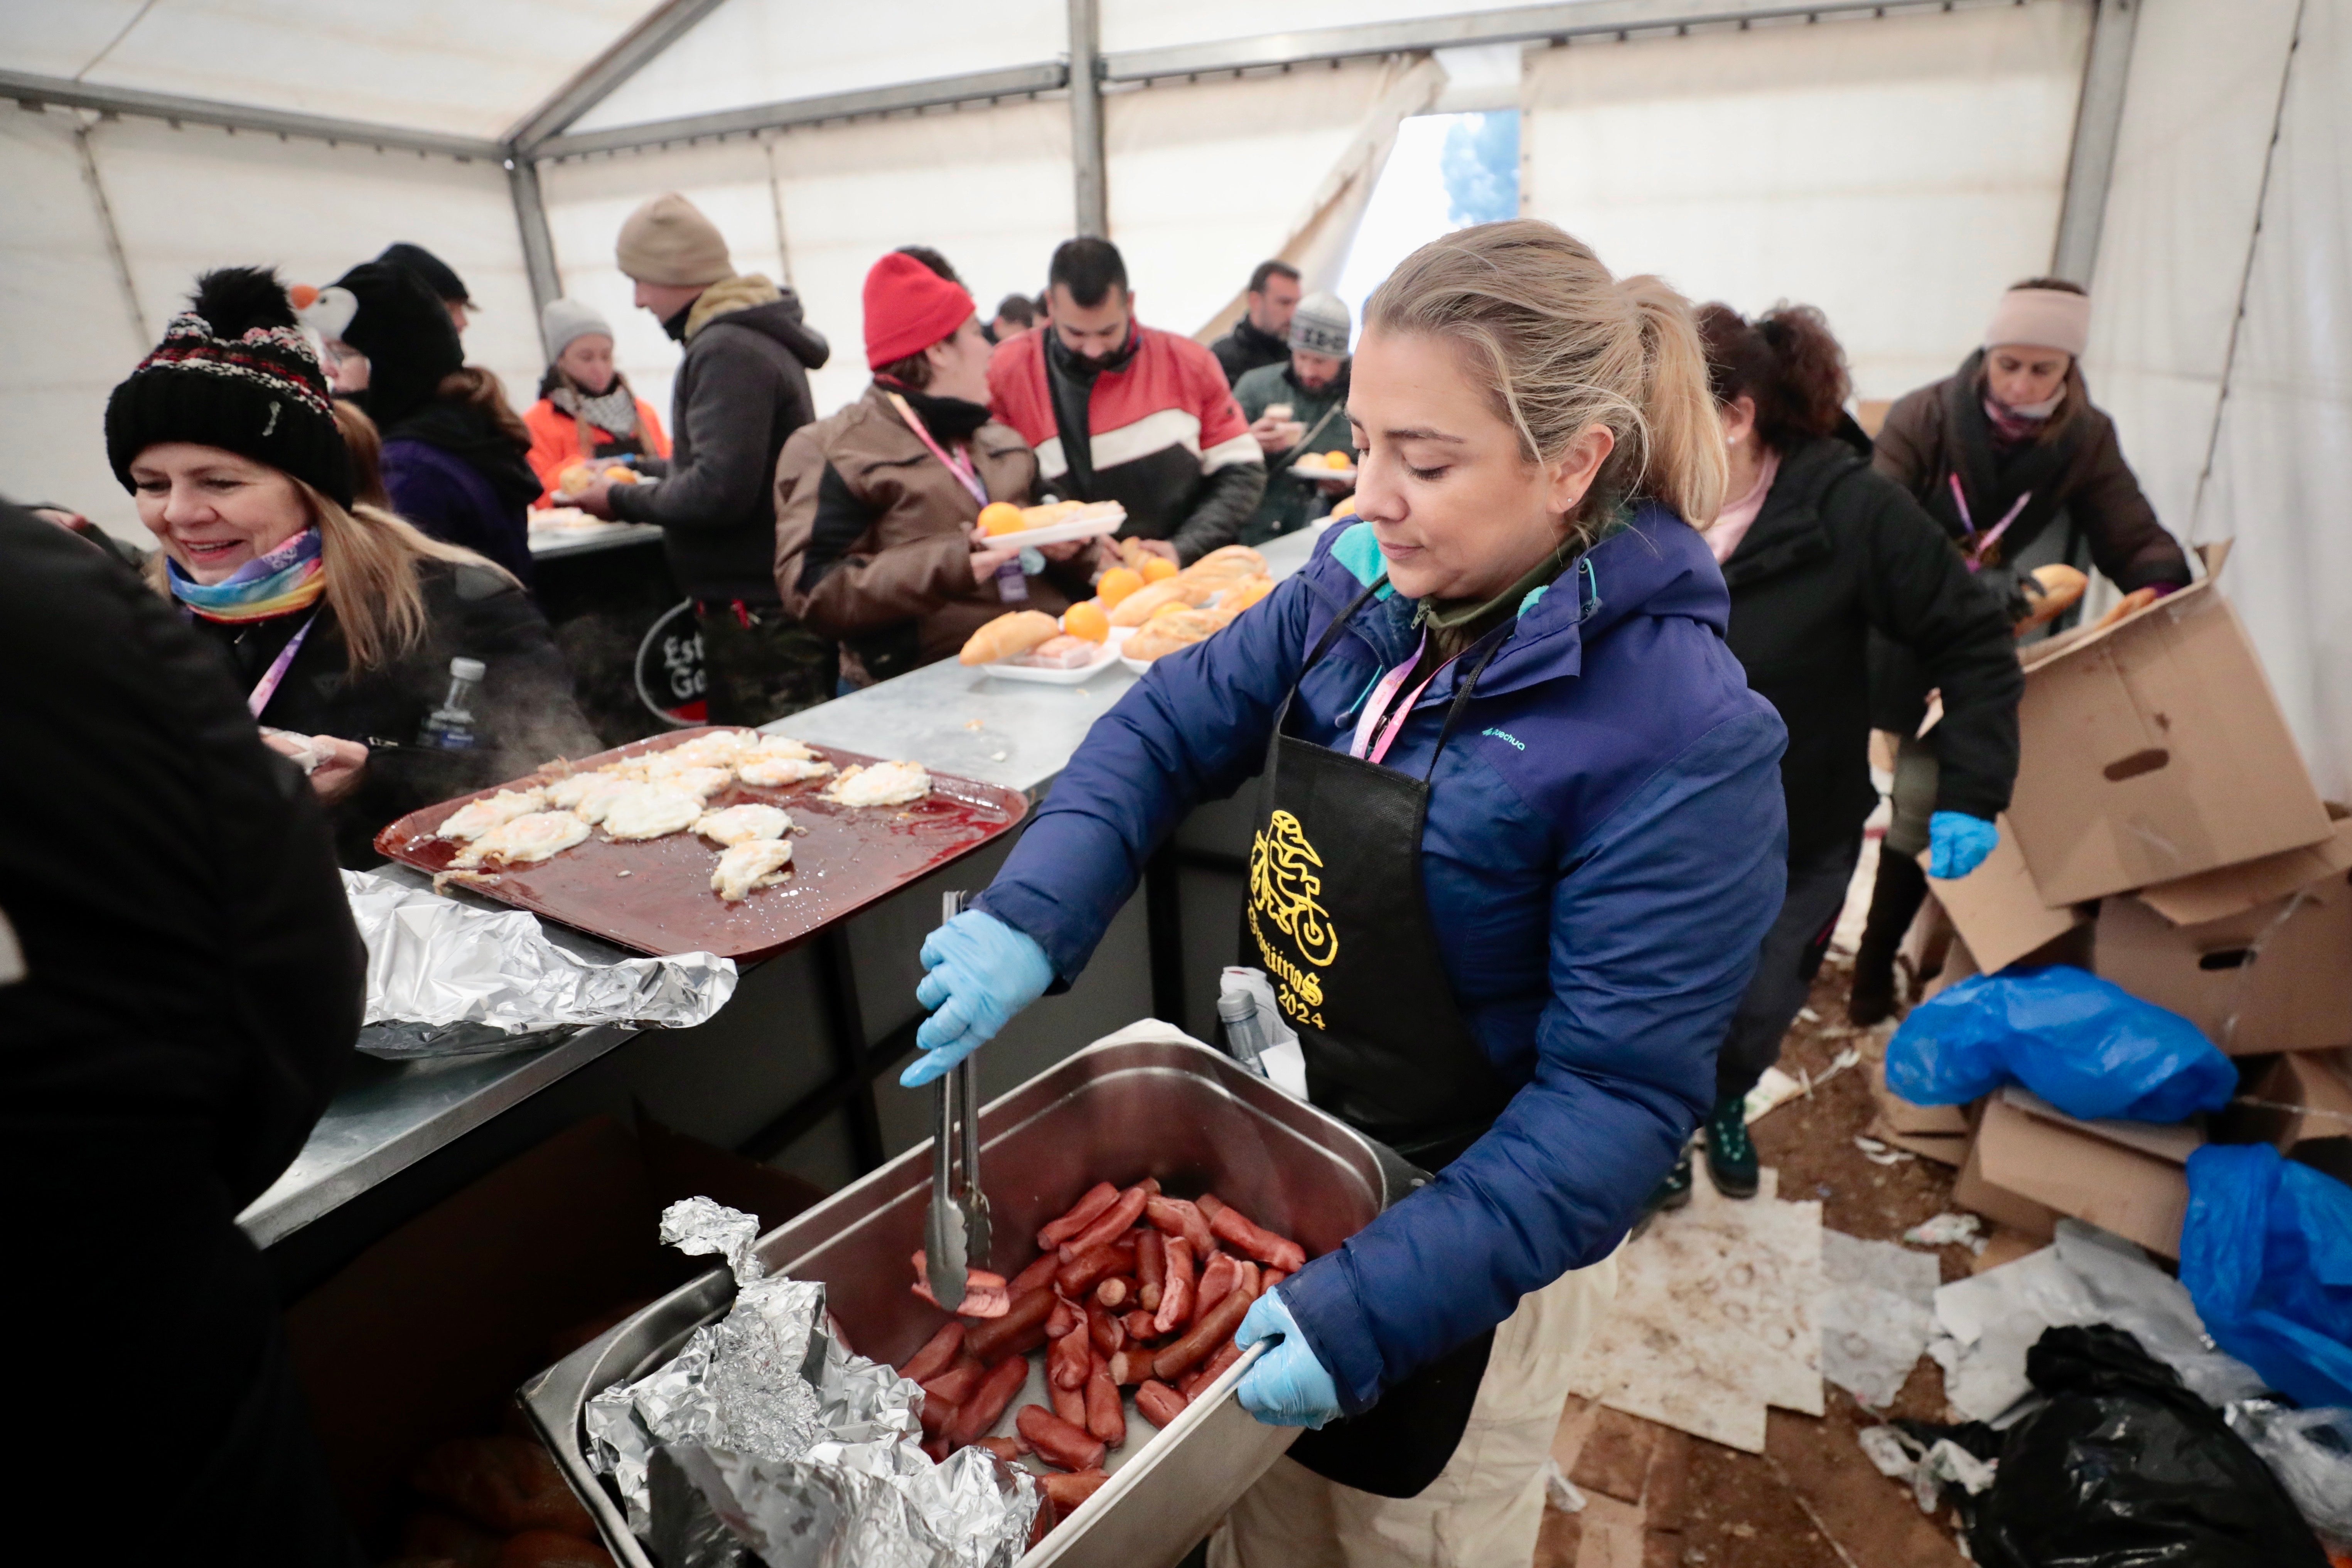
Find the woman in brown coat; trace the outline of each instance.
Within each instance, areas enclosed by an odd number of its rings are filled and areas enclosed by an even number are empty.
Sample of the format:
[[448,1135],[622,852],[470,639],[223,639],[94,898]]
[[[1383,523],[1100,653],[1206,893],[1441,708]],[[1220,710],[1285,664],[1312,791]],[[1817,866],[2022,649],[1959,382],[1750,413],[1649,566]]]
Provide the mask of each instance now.
[[875,264],[865,285],[865,331],[874,382],[856,402],[793,433],[782,453],[777,472],[777,584],[789,613],[841,645],[843,686],[859,689],[955,654],[976,628],[1010,609],[1033,608],[1058,615],[1088,591],[1080,545],[1055,546],[1043,552],[989,548],[976,524],[984,505],[1031,501],[1038,473],[1035,454],[1016,432],[989,418],[985,367],[991,352],[968,291],[908,254],[894,251]]
[[[1982,584],[2006,602],[2012,625],[2028,620],[2032,609],[2018,583],[2036,567],[2059,563],[2096,569],[2125,593],[2156,596],[2189,583],[2191,574],[2180,545],[2161,525],[2122,453],[2112,418],[2091,403],[2079,363],[2087,341],[2091,300],[2078,284],[2047,277],[2019,283],[2004,293],[1980,347],[1952,375],[1895,402],[1875,440],[1874,468],[1906,488],[1944,528]],[[1927,889],[1915,857],[1927,847],[1927,814],[1937,789],[1936,753],[1915,737],[1925,717],[1927,683],[1907,654],[1882,638],[1872,647],[1873,725],[1906,738],[1897,756],[1894,814],[1879,860],[1872,910],[1857,958],[1849,1013],[1856,1025],[1875,1022],[1892,1011],[1894,954]],[[2025,635],[2028,641],[2073,624],[2071,611]]]

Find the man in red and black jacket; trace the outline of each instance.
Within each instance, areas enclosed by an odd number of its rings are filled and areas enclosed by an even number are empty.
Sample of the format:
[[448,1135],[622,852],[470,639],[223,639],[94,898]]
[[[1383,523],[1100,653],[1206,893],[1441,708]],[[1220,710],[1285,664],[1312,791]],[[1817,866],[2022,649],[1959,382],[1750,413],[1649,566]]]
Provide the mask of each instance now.
[[1107,240],[1083,237],[1057,247],[1048,271],[1049,329],[1023,334],[1002,346],[990,362],[988,378],[992,412],[1036,448],[1042,487],[1066,499],[1119,501],[1129,515],[1121,533],[1184,565],[1234,540],[1264,493],[1265,460],[1210,351],[1191,340],[1134,321],[1134,301],[1119,251]]

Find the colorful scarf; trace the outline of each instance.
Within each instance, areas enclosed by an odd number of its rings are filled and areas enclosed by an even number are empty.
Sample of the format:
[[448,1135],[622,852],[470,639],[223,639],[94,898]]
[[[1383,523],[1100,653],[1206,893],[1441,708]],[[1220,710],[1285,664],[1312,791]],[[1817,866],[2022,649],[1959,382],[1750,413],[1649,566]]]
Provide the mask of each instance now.
[[315,605],[324,591],[322,539],[315,526],[302,531],[275,550],[247,563],[222,583],[207,585],[195,583],[167,557],[166,569],[173,594],[196,616],[215,622],[245,623],[291,614]]

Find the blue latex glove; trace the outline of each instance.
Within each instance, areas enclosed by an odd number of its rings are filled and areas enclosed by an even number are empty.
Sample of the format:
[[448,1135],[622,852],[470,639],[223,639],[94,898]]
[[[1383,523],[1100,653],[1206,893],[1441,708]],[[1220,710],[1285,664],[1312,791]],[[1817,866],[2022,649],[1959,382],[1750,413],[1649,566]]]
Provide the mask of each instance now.
[[1018,1012],[1043,994],[1055,978],[1048,957],[1034,940],[982,911],[968,909],[929,934],[919,952],[927,973],[915,991],[919,1004],[932,1013],[919,1029],[916,1044],[925,1051],[900,1077],[904,1087],[919,1087],[940,1077],[995,1035]]
[[1964,878],[1978,868],[1992,851],[1998,841],[1997,825],[1967,814],[1938,810],[1931,815],[1929,876],[1945,880]]
[[1253,1303],[1234,1338],[1244,1350],[1261,1340],[1278,1341],[1253,1364],[1237,1387],[1239,1401],[1261,1424],[1318,1429],[1342,1414],[1335,1382],[1317,1358],[1278,1292],[1268,1291]]

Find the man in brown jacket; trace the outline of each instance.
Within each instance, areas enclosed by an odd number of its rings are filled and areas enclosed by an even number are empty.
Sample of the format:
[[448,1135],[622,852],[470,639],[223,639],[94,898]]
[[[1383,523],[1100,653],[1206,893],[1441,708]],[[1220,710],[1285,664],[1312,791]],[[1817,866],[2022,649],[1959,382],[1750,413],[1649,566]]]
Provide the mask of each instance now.
[[975,529],[983,505],[1030,502],[1038,475],[1036,456],[1017,433],[988,416],[986,367],[992,351],[967,290],[908,254],[894,251],[874,265],[865,285],[865,335],[874,382],[856,402],[797,431],[784,446],[776,474],[776,582],[789,613],[841,644],[842,679],[860,688],[956,654],[973,630],[1010,609],[1037,609],[1057,616],[1088,590],[1080,545],[1055,546],[1044,552],[990,549]]

